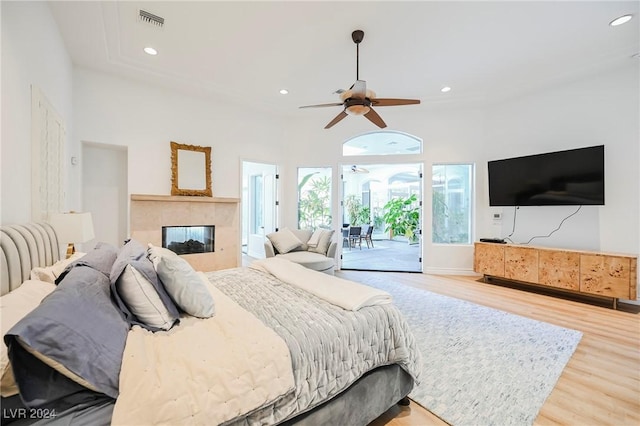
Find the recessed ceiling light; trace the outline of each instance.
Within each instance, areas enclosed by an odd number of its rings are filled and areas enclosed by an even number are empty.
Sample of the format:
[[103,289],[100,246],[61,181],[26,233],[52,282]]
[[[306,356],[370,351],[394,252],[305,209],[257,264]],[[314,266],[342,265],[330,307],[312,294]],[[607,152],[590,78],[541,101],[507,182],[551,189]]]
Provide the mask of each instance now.
[[629,14],[618,17],[609,23],[610,26],[618,26],[623,24],[626,23],[632,19],[633,15],[632,14]]
[[281,89],[279,92],[280,94],[285,95],[289,93],[290,92],[286,89]]
[[158,54],[157,50],[152,47],[146,47],[142,50],[144,50],[144,52],[150,55],[156,55]]
[[450,91],[451,89],[451,87],[446,86],[442,88],[441,91],[441,92],[445,93]]

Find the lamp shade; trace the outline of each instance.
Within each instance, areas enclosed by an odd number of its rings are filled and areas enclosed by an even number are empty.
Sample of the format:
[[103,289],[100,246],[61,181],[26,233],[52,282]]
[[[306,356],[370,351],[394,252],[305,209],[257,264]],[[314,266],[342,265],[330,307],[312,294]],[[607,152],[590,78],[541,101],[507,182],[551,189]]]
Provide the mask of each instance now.
[[77,213],[71,212],[69,213],[58,213],[52,214],[50,223],[55,230],[61,243],[80,243],[88,241],[95,237],[91,213]]

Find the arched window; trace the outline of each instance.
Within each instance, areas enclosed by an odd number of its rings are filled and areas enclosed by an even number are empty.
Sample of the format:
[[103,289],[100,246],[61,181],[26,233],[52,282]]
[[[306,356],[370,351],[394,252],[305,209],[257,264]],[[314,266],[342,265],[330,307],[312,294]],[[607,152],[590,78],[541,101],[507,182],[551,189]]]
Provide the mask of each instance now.
[[343,156],[378,155],[403,155],[420,154],[422,151],[422,141],[421,139],[406,133],[395,131],[375,131],[353,137],[343,143]]

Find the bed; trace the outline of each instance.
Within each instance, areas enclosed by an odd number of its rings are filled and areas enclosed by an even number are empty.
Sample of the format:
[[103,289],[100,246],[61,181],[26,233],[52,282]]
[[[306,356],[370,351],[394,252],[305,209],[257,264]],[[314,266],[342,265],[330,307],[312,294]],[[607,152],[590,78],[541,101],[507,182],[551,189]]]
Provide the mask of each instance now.
[[[367,424],[405,398],[419,379],[420,354],[407,324],[384,292],[314,271],[281,259],[266,259],[246,267],[206,273],[176,270],[163,271],[163,265],[182,265],[158,248],[146,248],[144,257],[133,241],[119,248],[101,245],[78,259],[60,260],[56,233],[46,222],[3,226],[0,230],[3,334],[9,362],[3,362],[3,424],[213,424],[236,425],[263,424]],[[112,275],[120,263],[122,271],[142,271],[133,260],[145,262],[151,257],[161,291],[160,300],[180,301],[177,314],[167,322],[168,331],[139,323],[139,310],[134,315]],[[39,293],[28,300],[27,314],[12,313],[13,301],[30,289]],[[12,374],[20,394],[5,393],[5,377]],[[68,326],[64,336],[46,337],[50,329],[61,329],[58,323]],[[48,273],[56,284],[42,281]]]

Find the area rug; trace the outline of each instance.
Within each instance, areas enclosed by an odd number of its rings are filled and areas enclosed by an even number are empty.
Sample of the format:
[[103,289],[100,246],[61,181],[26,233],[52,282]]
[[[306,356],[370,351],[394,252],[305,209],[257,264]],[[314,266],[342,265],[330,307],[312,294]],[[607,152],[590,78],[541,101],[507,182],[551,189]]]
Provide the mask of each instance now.
[[423,358],[422,382],[410,393],[409,397],[448,423],[455,426],[478,425],[531,425],[575,350],[582,336],[581,332],[564,328],[408,286],[391,283],[382,276],[365,280],[365,284],[388,291],[412,328]]

